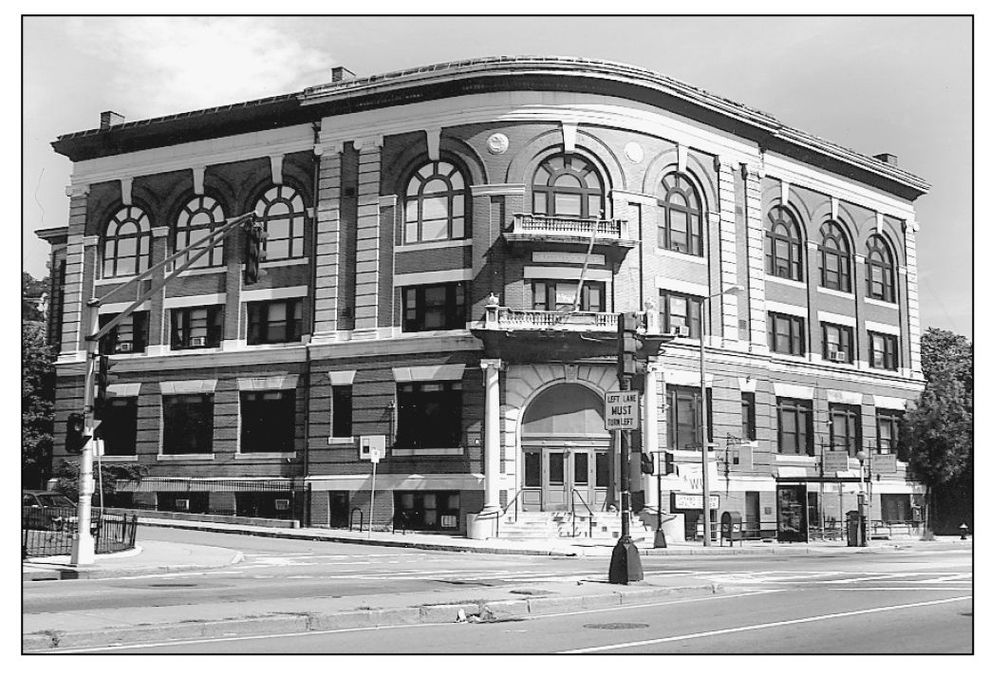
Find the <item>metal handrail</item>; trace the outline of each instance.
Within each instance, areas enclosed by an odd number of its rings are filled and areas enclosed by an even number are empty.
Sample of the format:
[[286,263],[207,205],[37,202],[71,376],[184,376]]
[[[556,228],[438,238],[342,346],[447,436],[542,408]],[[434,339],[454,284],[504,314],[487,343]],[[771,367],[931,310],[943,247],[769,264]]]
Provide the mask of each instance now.
[[[572,522],[572,533],[571,538],[576,537],[576,508],[573,498],[575,494],[587,510],[589,514],[593,516],[594,512],[581,495],[577,489],[571,488],[572,498],[572,504],[571,508]],[[592,524],[589,518],[589,537],[591,537],[591,530]]]
[[522,492],[527,488],[522,486],[513,497],[500,512],[497,512],[496,521],[496,539],[500,534],[500,523],[501,517],[508,513],[509,508],[515,505],[514,519],[518,522],[518,506],[517,501]]

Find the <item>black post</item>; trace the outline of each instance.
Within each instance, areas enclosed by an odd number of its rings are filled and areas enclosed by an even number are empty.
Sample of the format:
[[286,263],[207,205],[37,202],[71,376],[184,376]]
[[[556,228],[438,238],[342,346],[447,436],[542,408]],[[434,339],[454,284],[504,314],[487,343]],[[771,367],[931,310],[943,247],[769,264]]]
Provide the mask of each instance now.
[[[629,534],[630,515],[629,432],[623,429],[620,433],[621,446],[620,451],[620,478],[622,527],[621,535],[612,552],[609,570],[609,584],[627,584],[631,581],[639,581],[644,578],[639,553]],[[620,325],[619,329],[620,343],[619,357],[620,361],[619,373],[620,389],[627,391],[631,389],[631,379],[623,373],[621,365],[622,352],[621,347],[623,317],[620,313]]]

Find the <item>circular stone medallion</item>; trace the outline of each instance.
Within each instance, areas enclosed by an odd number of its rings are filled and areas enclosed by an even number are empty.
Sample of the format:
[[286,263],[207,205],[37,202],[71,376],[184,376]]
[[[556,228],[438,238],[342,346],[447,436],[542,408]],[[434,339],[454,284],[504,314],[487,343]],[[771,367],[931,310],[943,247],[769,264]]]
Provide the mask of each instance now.
[[496,155],[504,153],[507,150],[509,143],[507,136],[501,133],[494,133],[487,140],[487,147],[489,152]]
[[625,145],[624,151],[627,158],[631,161],[635,163],[641,162],[644,156],[644,152],[642,146],[635,142],[630,142]]

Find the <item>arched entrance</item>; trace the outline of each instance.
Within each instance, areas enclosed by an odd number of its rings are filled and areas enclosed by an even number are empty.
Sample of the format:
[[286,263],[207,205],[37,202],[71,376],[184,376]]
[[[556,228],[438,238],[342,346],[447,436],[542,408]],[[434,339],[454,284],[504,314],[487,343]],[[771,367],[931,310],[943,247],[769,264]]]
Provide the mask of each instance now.
[[596,511],[603,509],[608,498],[612,469],[611,438],[604,426],[604,404],[601,398],[589,388],[573,383],[562,383],[550,387],[538,394],[526,409],[522,420],[521,439],[523,462],[521,504],[525,511],[547,511],[579,509],[585,504]]

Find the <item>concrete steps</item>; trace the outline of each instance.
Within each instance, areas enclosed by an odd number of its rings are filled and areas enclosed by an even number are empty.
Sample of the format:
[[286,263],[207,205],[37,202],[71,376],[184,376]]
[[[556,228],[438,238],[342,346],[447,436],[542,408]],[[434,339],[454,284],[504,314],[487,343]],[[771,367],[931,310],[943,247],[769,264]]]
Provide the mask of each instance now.
[[[516,521],[501,521],[498,537],[502,539],[519,540],[530,540],[579,539],[608,542],[617,540],[621,534],[621,515],[616,512],[607,512],[576,514],[572,520],[571,512],[521,512]],[[634,541],[653,541],[653,531],[642,523],[634,514],[631,520],[630,535]]]

